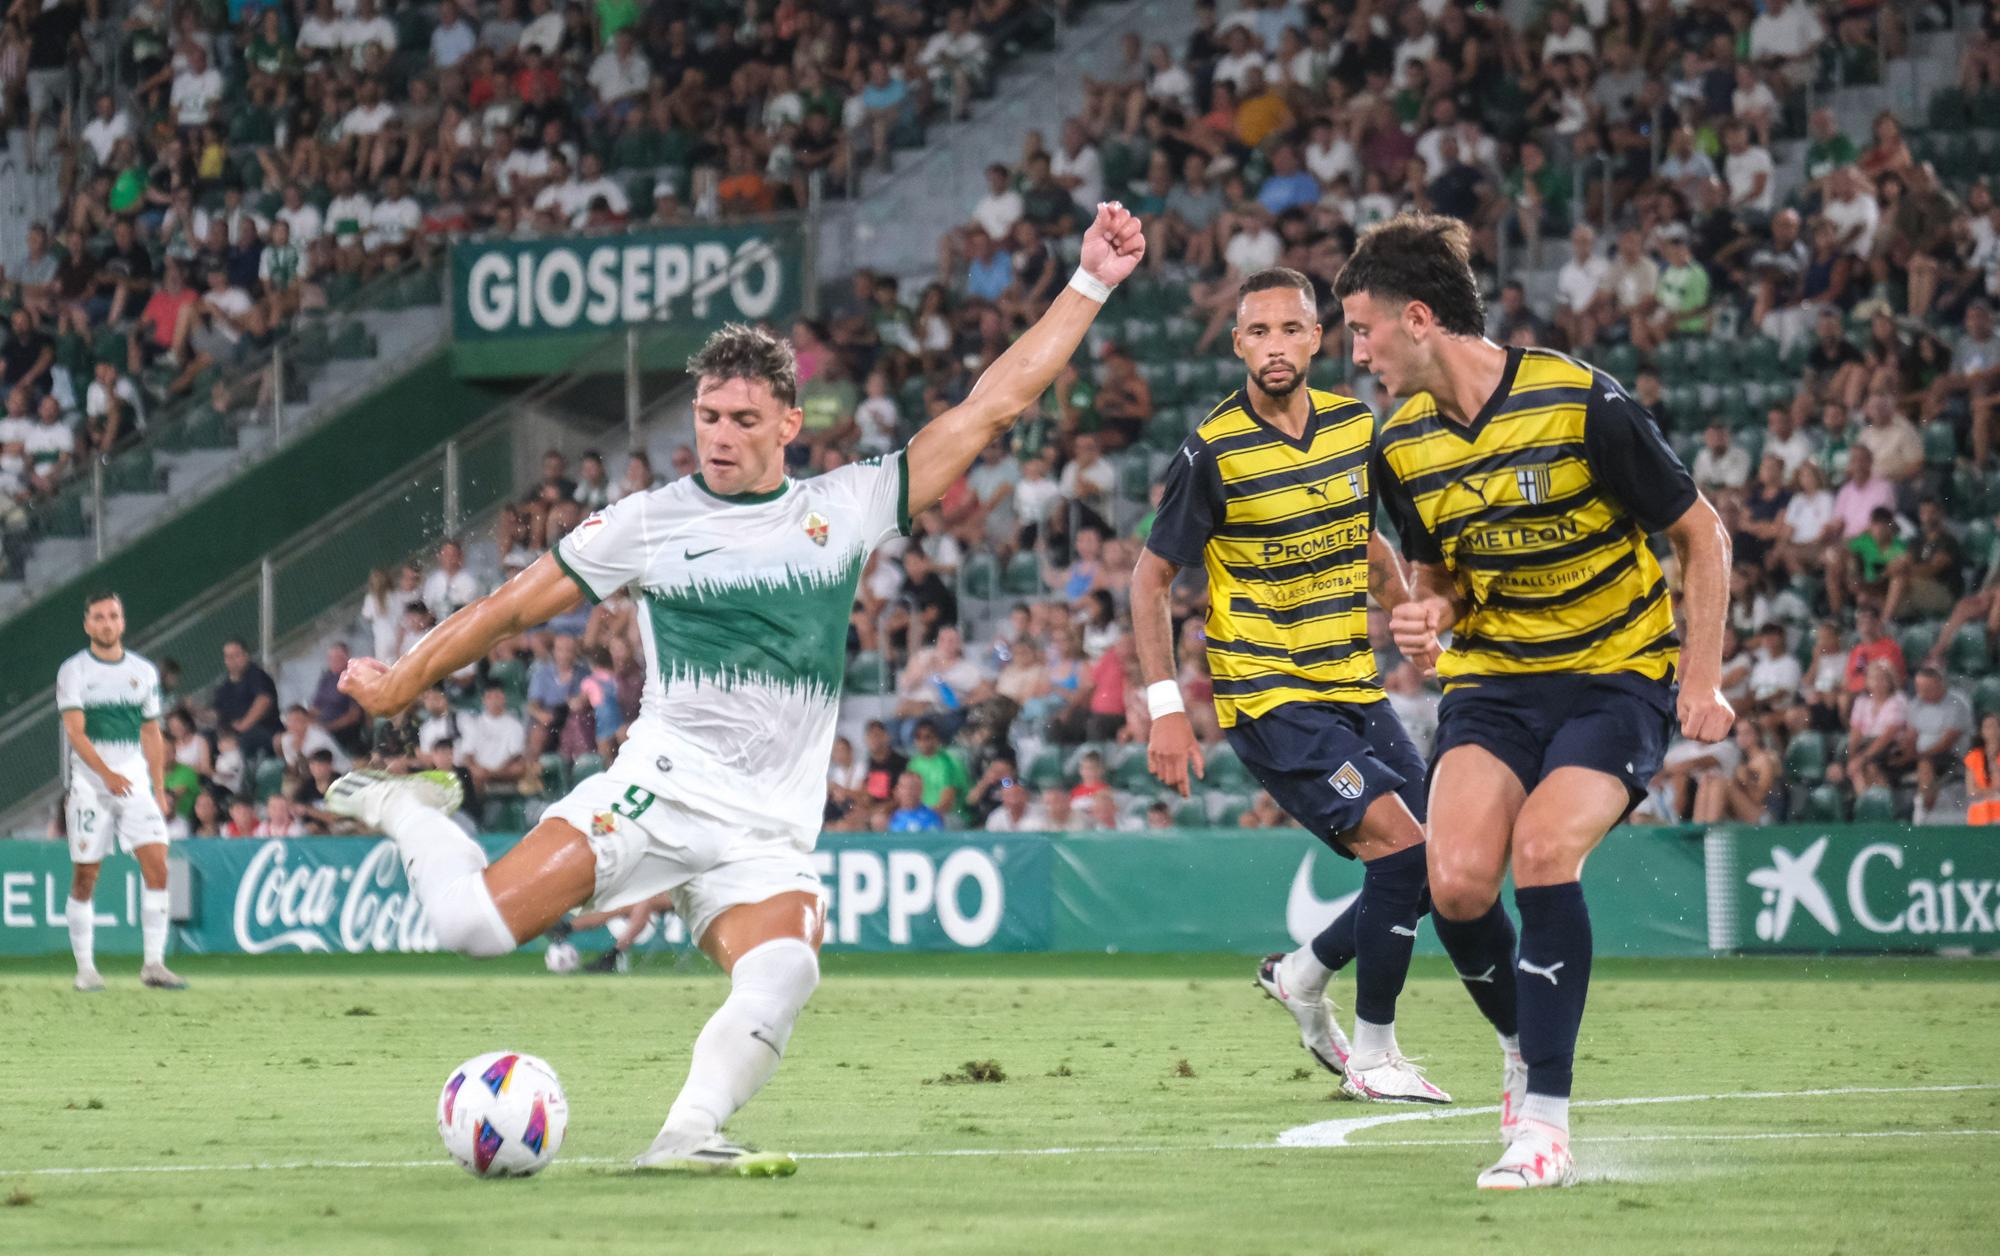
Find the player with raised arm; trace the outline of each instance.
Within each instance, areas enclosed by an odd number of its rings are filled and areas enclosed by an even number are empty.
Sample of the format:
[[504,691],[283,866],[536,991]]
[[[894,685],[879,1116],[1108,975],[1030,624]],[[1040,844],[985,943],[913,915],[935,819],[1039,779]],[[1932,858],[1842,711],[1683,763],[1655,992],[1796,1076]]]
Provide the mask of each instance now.
[[[1498,1031],[1503,1053],[1502,1157],[1477,1178],[1480,1188],[1513,1189],[1569,1184],[1575,1179],[1567,1117],[1575,1051],[1590,976],[1592,933],[1579,878],[1586,857],[1643,794],[1677,719],[1683,736],[1710,743],[1726,736],[1735,717],[1718,684],[1730,554],[1726,530],[1652,420],[1615,379],[1546,349],[1503,348],[1488,339],[1464,224],[1450,218],[1405,213],[1365,232],[1336,282],[1358,365],[1403,402],[1378,436],[1377,489],[1415,571],[1413,598],[1392,610],[1392,634],[1405,655],[1444,680],[1431,779],[1429,881],[1439,936],[1474,1000]],[[1667,581],[1647,539],[1664,531],[1679,562],[1687,640],[1681,647]],[[1520,921],[1519,945],[1498,893],[1511,866]]]
[[186,983],[164,966],[169,920],[165,775],[167,755],[161,724],[160,678],[154,664],[122,646],[125,624],[122,600],[113,592],[90,595],[83,624],[90,645],[62,663],[57,676],[57,703],[64,734],[65,820],[73,868],[66,918],[76,968],[75,989],[90,993],[104,988],[94,961],[95,921],[93,898],[102,862],[114,843],[135,857],[141,868],[140,920],[143,955],[141,984],[158,989],[182,989]]
[[929,423],[902,451],[798,482],[784,475],[784,449],[801,428],[792,350],[768,333],[735,325],[715,334],[691,361],[699,473],[594,513],[519,576],[445,620],[391,667],[366,658],[350,664],[340,686],[378,717],[400,712],[432,685],[529,627],[630,586],[640,604],[648,675],[639,719],[610,770],[579,785],[494,865],[446,816],[458,803],[452,777],[349,773],[328,791],[327,808],[385,830],[397,843],[414,890],[443,946],[474,956],[499,955],[542,933],[579,904],[609,911],[669,890],[692,937],[731,978],[731,994],[698,1035],[687,1080],[640,1167],[770,1176],[795,1171],[791,1156],[758,1154],[724,1140],[719,1129],[775,1072],[798,1014],[818,982],[825,902],[809,856],[819,831],[853,596],[870,551],[934,502],[1058,375],[1109,295],[1144,255],[1141,223],[1117,204],[1106,204],[1085,235],[1078,271],[1044,314],[981,377],[966,400]]
[[[1148,762],[1159,779],[1187,795],[1190,758],[1197,774],[1205,769],[1176,680],[1168,591],[1180,570],[1201,565],[1208,578],[1207,648],[1218,720],[1247,769],[1289,814],[1340,854],[1364,862],[1363,888],[1353,904],[1306,946],[1261,962],[1257,984],[1296,1019],[1303,1045],[1357,1099],[1441,1103],[1451,1101],[1398,1049],[1393,1022],[1425,903],[1425,765],[1381,687],[1367,632],[1367,596],[1392,609],[1408,596],[1401,563],[1374,534],[1370,464],[1375,418],[1361,401],[1308,387],[1307,374],[1322,340],[1310,280],[1296,271],[1275,267],[1248,276],[1240,289],[1233,345],[1249,371],[1245,387],[1218,405],[1185,441],[1168,469],[1156,522],[1132,578],[1132,614],[1152,717]],[[1356,965],[1356,1028],[1351,1048],[1325,992],[1330,975],[1352,959]]]

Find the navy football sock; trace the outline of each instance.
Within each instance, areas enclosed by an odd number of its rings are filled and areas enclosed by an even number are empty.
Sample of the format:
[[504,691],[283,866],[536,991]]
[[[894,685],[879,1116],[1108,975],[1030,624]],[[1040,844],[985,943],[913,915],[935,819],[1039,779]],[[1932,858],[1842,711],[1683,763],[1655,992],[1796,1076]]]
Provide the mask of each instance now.
[[1360,896],[1356,896],[1331,923],[1310,941],[1310,948],[1313,955],[1329,973],[1338,971],[1355,958],[1355,923],[1359,912]]
[[1592,934],[1586,905],[1579,881],[1560,884],[1516,889],[1515,899],[1521,918],[1520,950],[1516,978],[1520,1009],[1522,1055],[1528,1067],[1527,1093],[1567,1099],[1570,1094],[1575,1050],[1587,993],[1592,959]]
[[1393,1024],[1397,1000],[1406,980],[1426,886],[1426,849],[1422,842],[1365,864],[1363,888],[1356,903],[1354,938],[1357,957],[1355,1010],[1357,1019],[1379,1025]]
[[1439,939],[1467,991],[1478,1008],[1502,1037],[1515,1038],[1519,1031],[1515,965],[1516,935],[1512,921],[1497,898],[1485,914],[1470,921],[1453,921],[1433,910],[1431,919]]

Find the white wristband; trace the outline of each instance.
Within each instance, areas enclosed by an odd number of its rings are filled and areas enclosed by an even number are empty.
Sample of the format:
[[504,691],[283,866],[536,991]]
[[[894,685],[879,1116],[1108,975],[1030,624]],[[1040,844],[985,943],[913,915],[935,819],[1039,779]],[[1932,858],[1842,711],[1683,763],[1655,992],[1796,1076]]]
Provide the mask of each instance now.
[[1150,717],[1156,720],[1166,715],[1185,712],[1183,698],[1177,680],[1164,680],[1147,685],[1146,694]]
[[1113,288],[1086,272],[1080,265],[1070,279],[1067,286],[1101,305],[1106,302]]

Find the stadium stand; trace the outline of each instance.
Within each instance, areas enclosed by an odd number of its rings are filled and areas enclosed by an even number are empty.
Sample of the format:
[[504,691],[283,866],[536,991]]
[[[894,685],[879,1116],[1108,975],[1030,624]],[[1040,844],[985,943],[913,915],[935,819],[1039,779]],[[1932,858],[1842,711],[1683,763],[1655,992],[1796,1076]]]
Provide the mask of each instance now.
[[[1205,720],[1208,772],[1194,800],[1163,799],[1144,767],[1147,724],[1125,610],[1127,575],[1152,518],[1151,486],[1192,423],[1243,380],[1226,334],[1240,276],[1273,263],[1302,269],[1318,287],[1327,342],[1314,383],[1385,402],[1350,372],[1330,284],[1358,231],[1408,206],[1453,213],[1473,224],[1494,339],[1571,351],[1631,385],[1722,512],[1737,545],[1725,679],[1741,717],[1732,742],[1676,745],[1640,815],[1660,821],[1963,820],[2000,764],[2000,477],[1991,434],[2000,394],[2000,210],[1982,173],[2000,144],[2000,80],[1988,27],[1968,11],[1769,0],[1764,4],[1490,6],[1252,1],[1193,5],[1193,34],[1170,45],[1130,35],[1075,87],[1071,120],[1001,151],[937,237],[933,274],[846,274],[816,319],[793,327],[808,424],[792,462],[806,476],[894,446],[952,403],[1059,288],[1090,205],[1118,197],[1149,222],[1148,264],[1107,307],[1078,362],[916,529],[872,561],[850,628],[849,724],[830,769],[829,827],[1139,828],[1173,823],[1286,824]],[[9,285],[8,411],[0,426],[0,479],[17,555],[92,452],[140,438],[128,411],[198,406],[211,433],[254,400],[254,370],[212,374],[388,274],[403,301],[436,299],[425,260],[451,231],[593,228],[781,211],[819,196],[868,196],[870,172],[980,100],[998,60],[1047,40],[1044,7],[998,0],[947,10],[912,4],[621,5],[337,6],[263,7],[125,13],[114,86],[61,158],[76,163],[69,203]],[[212,724],[210,695],[190,695],[175,738],[189,832],[268,827],[315,829],[323,768],[369,750],[393,762],[440,764],[439,741],[474,788],[468,822],[511,832],[612,755],[636,705],[635,618],[616,599],[502,650],[393,727],[353,728],[315,665],[278,667],[285,725],[270,756]],[[346,637],[358,652],[394,653],[432,620],[522,565],[602,501],[692,470],[691,453],[652,465],[608,449],[595,462],[554,462],[457,555],[379,573]],[[1390,697],[1422,744],[1435,722],[1436,696],[1375,626]],[[1199,590],[1183,582],[1174,607],[1190,712],[1207,710]],[[924,782],[922,808],[898,808],[893,785],[908,771]],[[31,69],[20,93],[30,109],[60,97]],[[50,10],[9,20],[32,50]],[[302,248],[295,272],[264,273],[273,251]],[[35,430],[76,427],[64,448]]]

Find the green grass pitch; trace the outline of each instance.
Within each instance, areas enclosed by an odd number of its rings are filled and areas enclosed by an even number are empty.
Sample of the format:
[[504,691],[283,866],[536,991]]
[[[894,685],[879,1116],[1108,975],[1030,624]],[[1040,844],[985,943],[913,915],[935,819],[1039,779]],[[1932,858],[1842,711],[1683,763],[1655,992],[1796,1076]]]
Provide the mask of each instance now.
[[[1599,962],[1580,1052],[1578,1100],[1778,1094],[1576,1110],[1580,1188],[1511,1197],[1474,1192],[1471,1178],[1493,1157],[1496,1117],[1344,1102],[1298,1047],[1289,1018],[1251,989],[1251,962],[1240,957],[832,957],[779,1076],[731,1127],[745,1142],[802,1153],[882,1153],[807,1160],[790,1181],[679,1180],[632,1174],[621,1165],[649,1142],[682,1076],[691,1039],[726,987],[703,960],[658,958],[631,977],[551,977],[527,956],[481,965],[446,957],[182,959],[187,993],[142,991],[132,961],[110,961],[105,994],[73,995],[66,961],[11,961],[0,969],[0,1018],[8,1048],[0,1088],[0,1253],[336,1253],[997,1253],[1685,1253],[1988,1252],[2000,1145],[2000,981],[1985,960]],[[504,1046],[544,1055],[562,1074],[573,1110],[557,1165],[532,1181],[478,1182],[444,1161],[432,1123],[438,1087],[460,1059]],[[1401,1008],[1401,1041],[1466,1108],[1493,1104],[1498,1072],[1491,1035],[1442,965],[1420,961]],[[1281,1132],[1321,1121],[1415,1114],[1350,1133],[1345,1147],[1276,1148]],[[949,1084],[941,1076],[990,1059],[1005,1081]]]

